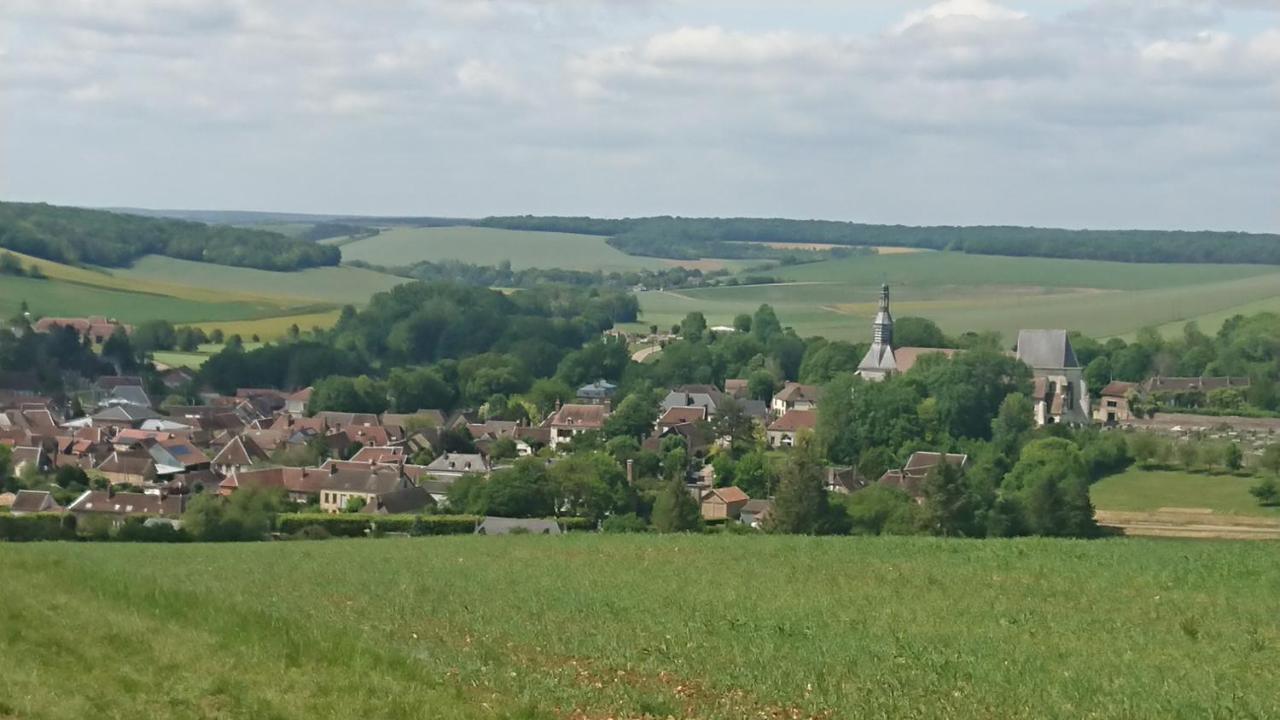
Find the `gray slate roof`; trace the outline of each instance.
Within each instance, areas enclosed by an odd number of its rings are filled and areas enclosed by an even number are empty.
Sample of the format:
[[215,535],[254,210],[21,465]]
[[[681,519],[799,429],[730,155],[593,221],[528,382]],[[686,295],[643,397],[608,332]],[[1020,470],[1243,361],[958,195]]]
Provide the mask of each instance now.
[[1017,358],[1034,369],[1057,369],[1076,368],[1080,366],[1073,349],[1068,339],[1066,330],[1021,330],[1018,337]]

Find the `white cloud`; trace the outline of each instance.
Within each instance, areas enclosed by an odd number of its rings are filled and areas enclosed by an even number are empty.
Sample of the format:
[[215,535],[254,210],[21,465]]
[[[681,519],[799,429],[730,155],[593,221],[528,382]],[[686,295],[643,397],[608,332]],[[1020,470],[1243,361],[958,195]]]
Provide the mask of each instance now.
[[[1270,0],[1097,0],[1057,16],[991,0],[901,1],[902,12],[866,26],[847,22],[857,11],[838,3],[806,7],[806,22],[759,0],[552,0],[11,0],[5,11],[18,31],[6,35],[0,63],[0,108],[23,107],[22,114],[5,115],[9,190],[28,198],[107,204],[251,206],[366,212],[738,213],[841,217],[908,222],[1027,222],[1085,225],[1206,225],[1280,228],[1275,187],[1280,187],[1280,34]],[[101,154],[105,141],[139,170],[106,186],[92,181],[120,167],[119,157]],[[1245,8],[1272,27],[1244,28],[1232,19]]]

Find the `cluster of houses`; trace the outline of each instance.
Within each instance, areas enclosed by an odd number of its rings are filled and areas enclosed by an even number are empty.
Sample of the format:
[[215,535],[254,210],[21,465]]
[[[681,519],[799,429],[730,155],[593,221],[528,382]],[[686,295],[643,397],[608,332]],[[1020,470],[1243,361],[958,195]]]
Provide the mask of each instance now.
[[35,322],[32,327],[36,333],[48,333],[63,328],[71,328],[83,339],[87,340],[96,345],[102,344],[114,334],[116,330],[123,330],[127,333],[133,333],[133,327],[110,318],[99,316],[87,317],[42,317]]
[[[138,377],[102,376],[83,397],[90,411],[80,417],[66,418],[50,398],[37,396],[34,377],[0,373],[0,443],[11,447],[13,473],[48,472],[70,464],[106,481],[106,489],[90,489],[61,509],[49,493],[26,491],[0,496],[13,513],[65,510],[79,516],[108,516],[117,522],[131,515],[174,517],[184,512],[186,500],[198,491],[228,495],[246,488],[277,488],[298,503],[317,503],[322,512],[417,513],[446,503],[450,485],[466,475],[486,476],[503,466],[492,461],[497,443],[514,444],[516,456],[531,456],[543,447],[561,448],[578,436],[604,429],[618,388],[605,380],[579,388],[575,402],[560,405],[539,424],[483,419],[474,413],[425,410],[410,414],[309,413],[310,388],[294,392],[245,388],[230,396],[205,395],[201,405],[156,407]],[[771,448],[790,448],[802,434],[816,429],[821,387],[788,382],[767,401],[750,398],[746,379],[728,379],[723,386],[689,385],[670,389],[660,403],[659,416],[642,448],[657,452],[673,437],[685,444],[690,458],[705,458],[722,439],[713,430],[715,419],[730,406],[757,424]],[[1154,378],[1142,386],[1119,383],[1107,385],[1094,409],[1066,330],[1024,330],[1013,353],[1033,370],[1035,419],[1040,424],[1124,423],[1132,418],[1131,404],[1140,393],[1201,392],[1247,386],[1247,380],[1232,378]],[[877,481],[920,497],[924,478],[943,462],[964,471],[970,461],[963,455],[918,451],[879,478],[862,478],[852,467],[828,467],[825,486],[833,492],[850,493]],[[910,370],[920,358],[933,354],[955,355],[957,350],[895,346],[888,286],[883,287],[871,345],[857,372],[865,379],[876,382]],[[700,501],[704,518],[758,525],[769,516],[770,499],[749,497],[739,487],[717,488],[712,465],[693,462],[688,487]],[[311,467],[285,466],[271,460],[283,453],[320,444],[330,459]],[[461,429],[471,436],[477,453],[447,452],[445,438]],[[187,370],[166,370],[160,380],[170,388],[186,387],[193,378]],[[86,333],[109,332],[105,324],[88,323]],[[413,458],[434,457],[430,463],[416,464]]]

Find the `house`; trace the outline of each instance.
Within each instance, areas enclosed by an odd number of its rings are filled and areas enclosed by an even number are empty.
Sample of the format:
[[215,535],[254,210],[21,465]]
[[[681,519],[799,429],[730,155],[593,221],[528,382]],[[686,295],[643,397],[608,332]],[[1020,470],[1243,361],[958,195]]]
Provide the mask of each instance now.
[[772,499],[751,499],[741,507],[738,518],[741,523],[753,528],[760,528],[768,518],[772,508],[773,503]]
[[174,367],[162,371],[160,374],[160,379],[163,385],[169,390],[179,390],[191,384],[196,378],[195,373],[189,369],[184,367]]
[[1032,369],[1034,385],[1033,400],[1037,425],[1064,423],[1071,424],[1088,424],[1091,420],[1090,399],[1083,377],[1083,369],[1077,359],[1065,330],[1021,330],[1018,337],[1016,357]]
[[379,495],[365,505],[360,512],[367,514],[390,515],[418,514],[429,507],[434,507],[437,503],[429,489],[424,487],[412,486]]
[[356,463],[395,464],[404,462],[406,458],[404,446],[368,446],[362,448],[350,458],[349,462]]
[[774,394],[770,408],[776,416],[781,416],[791,410],[811,410],[816,408],[821,394],[821,387],[812,385],[805,385],[793,382],[786,382],[782,390]]
[[0,493],[0,508],[10,508],[16,499],[16,494],[11,492]]
[[595,382],[579,388],[576,393],[577,399],[586,404],[607,404],[611,401],[617,390],[617,385],[603,380],[599,380]]
[[219,495],[227,496],[241,489],[266,488],[277,488],[286,492],[290,500],[296,503],[304,504],[319,496],[322,481],[327,480],[331,472],[315,468],[276,467],[253,470],[234,470],[218,484]]
[[36,333],[48,333],[64,328],[68,328],[74,331],[82,338],[88,338],[93,344],[102,344],[119,328],[130,334],[133,332],[133,327],[108,318],[96,316],[81,318],[70,318],[48,317],[41,318],[34,323],[33,328]]
[[114,451],[94,469],[99,474],[106,478],[111,485],[123,484],[140,486],[145,484],[154,482],[157,476],[156,463],[149,453],[141,452],[128,452]]
[[156,463],[158,475],[168,475],[206,469],[210,468],[210,460],[203,452],[189,441],[178,437],[171,437],[154,441],[148,444],[147,451]]
[[342,467],[337,464],[330,464],[328,477],[322,477],[319,483],[320,507],[323,512],[334,513],[344,512],[351,500],[363,500],[366,505],[376,502],[378,496],[412,487],[411,481],[400,472],[399,468],[391,466],[374,466]]
[[95,426],[102,426],[122,428],[138,428],[143,422],[163,417],[148,407],[130,404],[111,405],[90,416],[91,423]]
[[482,535],[532,534],[539,535],[562,535],[562,530],[556,521],[547,519],[524,519],[487,517],[476,527],[475,534]]
[[286,396],[284,407],[285,412],[301,415],[304,415],[307,411],[313,388],[309,386]]
[[248,434],[235,437],[220,449],[211,462],[210,467],[217,473],[225,476],[240,471],[249,469],[255,465],[267,462],[268,454]]
[[662,432],[679,425],[706,422],[708,418],[706,407],[696,406],[682,406],[669,408],[658,419],[656,423],[657,431]]
[[1132,419],[1131,398],[1135,396],[1139,388],[1138,384],[1119,381],[1113,381],[1102,389],[1099,401],[1094,411],[1094,421],[1110,425],[1126,422]]
[[749,398],[749,381],[746,379],[726,379],[724,385],[724,391],[726,395],[738,400],[743,400]]
[[114,525],[120,525],[127,517],[140,516],[161,517],[174,519],[180,518],[185,509],[185,495],[166,495],[162,493],[115,493],[110,490],[88,490],[67,506],[67,511],[75,515],[80,522],[92,517],[109,517]]
[[427,465],[426,473],[430,476],[441,479],[450,480],[455,480],[463,476],[472,474],[487,475],[491,472],[491,467],[485,457],[479,454],[445,453]]
[[568,404],[559,408],[545,423],[551,430],[550,447],[555,448],[568,442],[574,437],[583,433],[601,431],[609,413],[607,407],[600,405]]
[[18,491],[10,508],[10,514],[18,516],[37,513],[62,512],[63,508],[55,501],[51,493],[45,491],[25,490]]
[[1250,388],[1251,384],[1249,377],[1171,377],[1155,376],[1142,385],[1146,394],[1163,404],[1175,407],[1195,407],[1206,403],[1209,393],[1231,389],[1243,392]]
[[719,520],[738,519],[743,508],[751,499],[741,488],[734,487],[712,489],[704,493],[701,498],[701,515],[706,520]]
[[900,469],[888,470],[879,480],[880,484],[900,489],[918,500],[923,499],[923,485],[930,472],[944,462],[957,468],[962,472],[970,466],[968,454],[943,453],[919,451],[912,454],[905,465]]
[[705,407],[708,418],[714,417],[717,413],[720,405],[724,402],[727,396],[712,385],[687,385],[678,387],[670,391],[663,399],[660,404],[660,411],[664,412],[675,407]]
[[52,459],[44,450],[43,446],[16,446],[11,449],[10,466],[15,476],[20,476],[29,469],[33,472],[44,472],[51,467]]
[[850,494],[864,488],[870,484],[869,480],[861,475],[856,468],[845,466],[828,466],[825,471],[824,486],[827,491],[842,494]]
[[812,431],[816,429],[817,417],[817,411],[812,409],[797,409],[788,412],[776,420],[767,427],[767,437],[769,446],[774,448],[793,447],[801,431]]

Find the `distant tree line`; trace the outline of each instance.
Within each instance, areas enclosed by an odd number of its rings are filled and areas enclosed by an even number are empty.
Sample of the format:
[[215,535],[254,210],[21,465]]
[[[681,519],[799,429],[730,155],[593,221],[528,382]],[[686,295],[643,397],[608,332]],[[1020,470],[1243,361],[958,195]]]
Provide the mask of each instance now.
[[342,256],[338,248],[299,239],[291,239],[277,233],[226,226],[212,226],[188,221],[153,218],[102,211],[40,204],[0,202],[0,247],[57,262],[122,267],[148,254],[234,266],[283,271],[338,264]]
[[680,259],[707,257],[743,257],[742,243],[790,242],[858,246],[896,246],[965,252],[973,254],[1088,259],[1128,262],[1280,264],[1280,235],[1209,231],[1075,230],[1006,226],[946,226],[918,227],[895,225],[876,225],[830,221],[739,218],[695,218],[661,217],[611,220],[590,217],[486,217],[478,225],[511,229],[581,233],[608,236],[611,245],[630,254]]
[[299,237],[300,239],[313,242],[317,242],[332,238],[343,237],[364,238],[376,236],[380,233],[380,228],[370,227],[339,222],[319,222],[306,229]]

